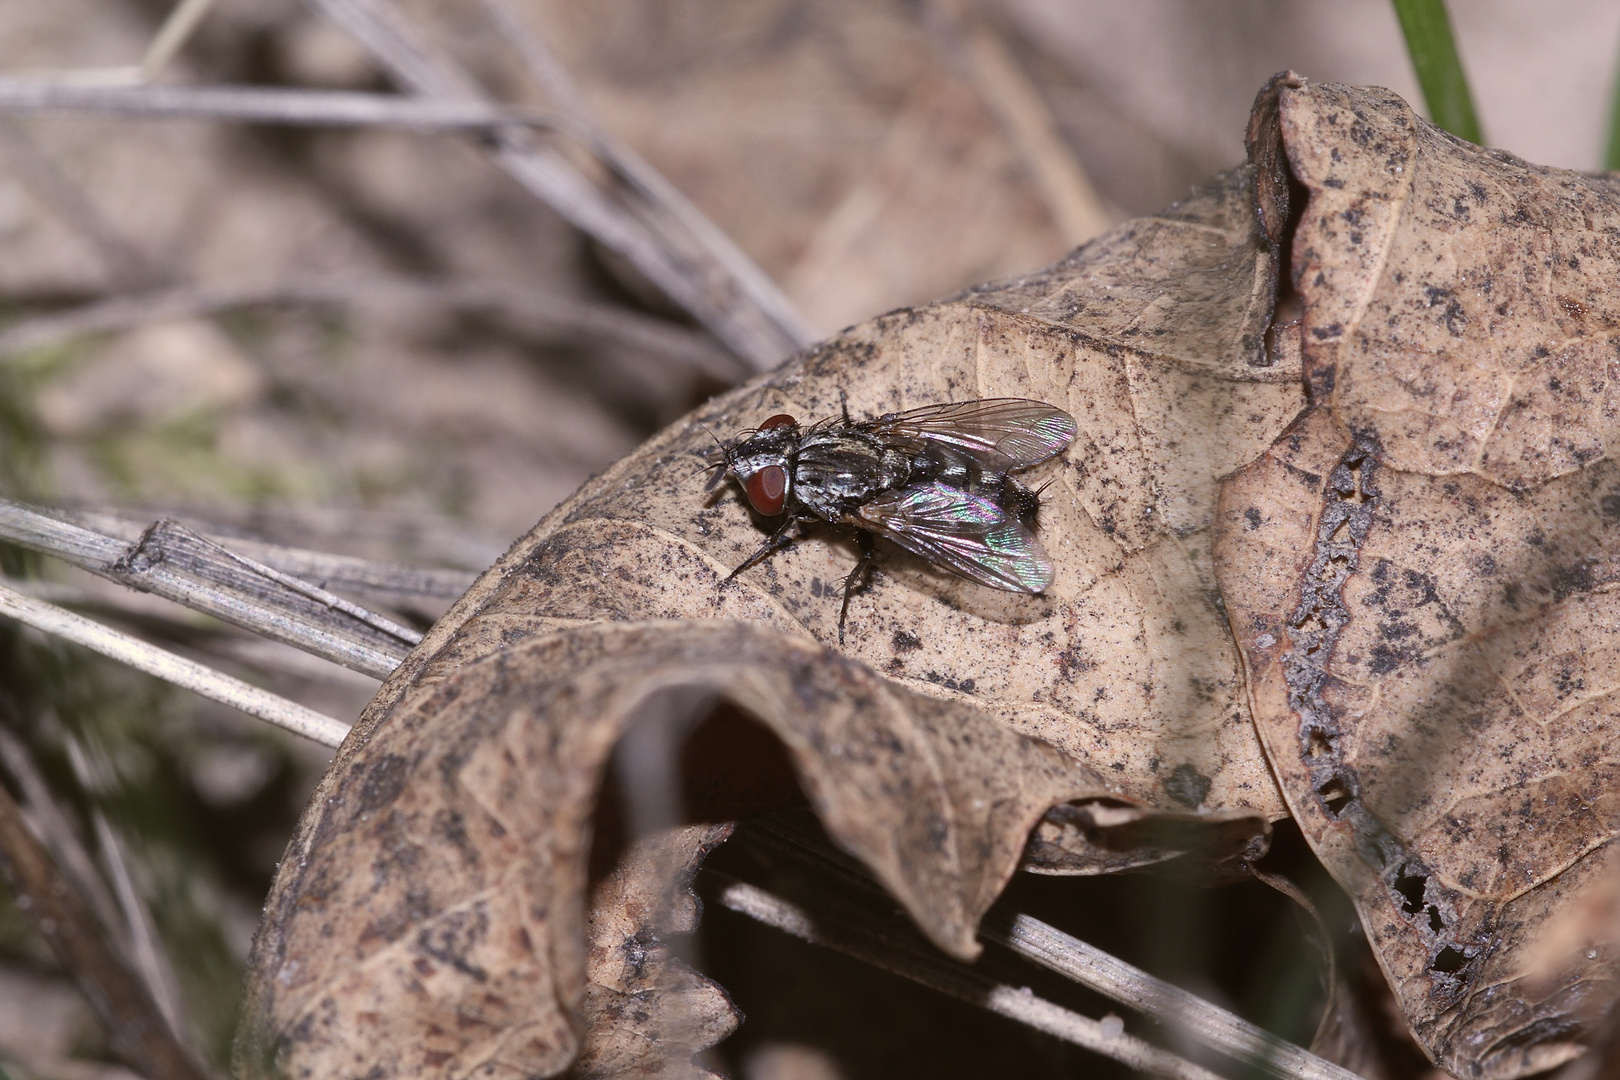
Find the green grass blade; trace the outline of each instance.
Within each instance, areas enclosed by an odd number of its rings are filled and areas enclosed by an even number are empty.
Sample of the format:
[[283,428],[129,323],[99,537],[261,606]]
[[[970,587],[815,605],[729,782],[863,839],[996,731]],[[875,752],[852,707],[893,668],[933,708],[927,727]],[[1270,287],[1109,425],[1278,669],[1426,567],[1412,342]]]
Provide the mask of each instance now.
[[1475,143],[1482,142],[1481,131],[1457,50],[1444,0],[1392,0],[1432,122],[1459,137]]
[[1620,70],[1616,70],[1615,85],[1611,107],[1608,142],[1603,167],[1608,170],[1620,170]]

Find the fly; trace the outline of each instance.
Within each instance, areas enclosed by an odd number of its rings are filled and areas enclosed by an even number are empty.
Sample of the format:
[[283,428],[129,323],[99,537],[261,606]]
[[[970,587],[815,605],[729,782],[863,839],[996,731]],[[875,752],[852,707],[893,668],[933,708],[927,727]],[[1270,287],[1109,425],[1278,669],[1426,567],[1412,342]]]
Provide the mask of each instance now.
[[1039,594],[1052,583],[1055,571],[1033,529],[1040,506],[1040,495],[1012,475],[1058,455],[1075,438],[1076,421],[1062,409],[1035,400],[1004,398],[932,405],[855,422],[848,415],[803,426],[788,414],[777,414],[720,446],[710,487],[735,478],[752,508],[763,516],[782,520],[762,546],[728,576],[727,581],[789,545],[803,523],[818,521],[855,529],[862,556],[845,580],[838,630],[842,643],[851,593],[868,582],[875,536],[881,536],[924,559],[980,584],[1016,593]]

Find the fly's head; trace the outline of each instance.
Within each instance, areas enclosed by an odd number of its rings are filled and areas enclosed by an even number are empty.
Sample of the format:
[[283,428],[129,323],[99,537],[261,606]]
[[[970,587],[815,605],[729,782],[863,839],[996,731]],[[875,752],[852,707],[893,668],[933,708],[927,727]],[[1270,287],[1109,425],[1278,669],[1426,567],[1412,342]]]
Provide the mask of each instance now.
[[710,484],[711,489],[725,478],[736,478],[753,510],[763,515],[773,517],[784,512],[792,493],[793,464],[802,436],[802,430],[794,418],[786,414],[778,414],[765,420],[758,428],[743,432],[732,441],[722,444],[717,454],[716,473]]

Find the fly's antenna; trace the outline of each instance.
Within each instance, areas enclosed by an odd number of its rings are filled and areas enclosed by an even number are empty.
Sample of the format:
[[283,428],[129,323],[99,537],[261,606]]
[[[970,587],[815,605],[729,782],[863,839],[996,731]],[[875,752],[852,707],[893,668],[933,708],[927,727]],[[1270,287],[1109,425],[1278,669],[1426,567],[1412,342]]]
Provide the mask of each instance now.
[[698,424],[711,438],[716,444],[719,460],[713,460],[699,472],[714,472],[704,486],[705,493],[714,490],[724,478],[729,462],[729,446],[722,441],[705,425],[700,422]]
[[726,445],[704,424],[698,421],[698,425],[707,433],[715,443],[720,453],[724,454],[726,450]]

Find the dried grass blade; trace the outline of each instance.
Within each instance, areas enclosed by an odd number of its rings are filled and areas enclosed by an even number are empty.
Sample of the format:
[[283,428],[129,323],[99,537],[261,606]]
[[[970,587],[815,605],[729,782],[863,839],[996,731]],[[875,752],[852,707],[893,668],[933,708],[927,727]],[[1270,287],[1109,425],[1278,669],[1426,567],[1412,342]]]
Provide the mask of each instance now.
[[215,0],[182,0],[170,12],[149,44],[141,63],[142,75],[148,79],[156,77],[182,49],[213,6]]
[[4,705],[0,705],[0,765],[10,777],[21,800],[21,809],[27,824],[112,937],[115,947],[123,950],[129,947],[121,919],[119,904],[75,830],[61,809],[27,747],[7,725],[20,726],[17,715]]
[[91,909],[25,823],[20,809],[4,786],[0,784],[0,865],[20,908],[24,909],[104,1026],[114,1052],[146,1076],[191,1080],[203,1080],[206,1076],[189,1051],[177,1039],[143,985],[110,944],[104,930]]
[[726,908],[815,944],[828,947],[920,984],[1121,1062],[1134,1069],[1175,1080],[1219,1080],[1216,1073],[1122,1031],[1111,1031],[1104,1023],[1072,1012],[1027,991],[997,983],[942,956],[915,952],[890,941],[881,930],[815,916],[797,905],[751,885],[734,881],[721,887],[717,900]]
[[[1251,1067],[1256,1073],[1284,1080],[1359,1080],[1355,1074],[1270,1033],[1201,998],[1153,976],[1097,948],[1030,917],[993,907],[981,924],[980,936],[1146,1015],[1158,1023],[1174,1028]],[[844,852],[834,849],[801,819],[779,815],[754,821],[737,835],[740,845],[758,845],[774,857],[791,859],[844,895],[883,896],[881,889],[866,870]]]
[[503,107],[493,102],[415,98],[393,94],[244,86],[96,85],[37,78],[0,77],[0,112],[74,111],[160,119],[195,119],[296,126],[389,127],[421,130],[483,130],[518,127],[550,128],[556,125],[556,117],[539,110]]
[[57,607],[27,597],[0,584],[0,613],[41,631],[53,634],[147,673],[331,747],[339,746],[348,731],[348,724],[214,670]]
[[95,251],[115,284],[124,288],[150,287],[170,277],[167,271],[157,265],[109,220],[74,180],[61,170],[21,127],[4,117],[0,117],[0,152],[13,175],[35,198]]
[[423,304],[495,314],[540,334],[567,339],[606,342],[652,354],[705,373],[729,384],[738,381],[748,372],[735,356],[720,349],[708,335],[625,309],[545,293],[500,282],[377,277],[315,278],[262,286],[220,287],[186,286],[95,301],[64,312],[25,319],[0,331],[0,360],[90,334],[117,331],[163,320],[199,317],[241,307],[295,305]]
[[1359,1080],[1357,1075],[1267,1031],[1191,993],[1155,977],[1107,953],[1030,916],[992,911],[981,928],[981,936],[1129,1007],[1144,1012],[1250,1066],[1255,1074],[1286,1080]]
[[[204,526],[196,526],[197,532],[232,551],[309,582],[353,593],[376,594],[393,599],[415,597],[453,600],[461,596],[477,578],[476,572],[400,564],[287,546],[233,535],[223,538]],[[113,536],[127,543],[136,542],[152,522],[151,516],[99,511],[56,510],[51,515],[59,520]],[[0,526],[4,521],[4,506],[0,503]]]
[[[161,945],[145,902],[136,889],[123,839],[99,807],[93,807],[89,813],[104,866],[122,912],[128,960],[173,1031],[183,1032],[183,1015],[175,974]],[[70,740],[67,745],[77,772],[83,759],[83,752],[76,742]]]
[[[624,257],[676,302],[688,310],[727,347],[762,371],[810,342],[801,325],[785,325],[776,315],[793,308],[762,272],[740,278],[712,251],[703,234],[682,228],[678,234],[656,229],[610,192],[586,177],[555,149],[534,143],[525,132],[507,129],[493,135],[495,160],[517,181],[595,239]],[[307,0],[315,8],[357,37],[396,81],[415,93],[440,100],[485,101],[488,95],[467,72],[420,37],[386,0]]]
[[233,552],[169,519],[152,523],[133,544],[68,522],[35,509],[0,499],[0,538],[61,558],[91,572],[139,590],[153,593],[253,632],[310,652],[377,678],[386,677],[420,639],[420,634],[313,585]]
[[814,342],[819,336],[762,270],[736,244],[645,159],[601,125],[591,113],[566,69],[508,0],[482,0],[500,35],[518,51],[530,72],[568,122],[570,130],[583,136],[597,155],[645,201],[636,210],[675,245],[681,245],[684,235],[698,242],[719,265],[739,281],[773,320],[791,333],[801,348]]
[[967,69],[980,95],[1024,161],[1066,244],[1076,247],[1107,230],[1113,223],[1086,171],[1065,140],[1040,93],[1006,42],[963,0],[932,0],[931,6],[954,32]]

